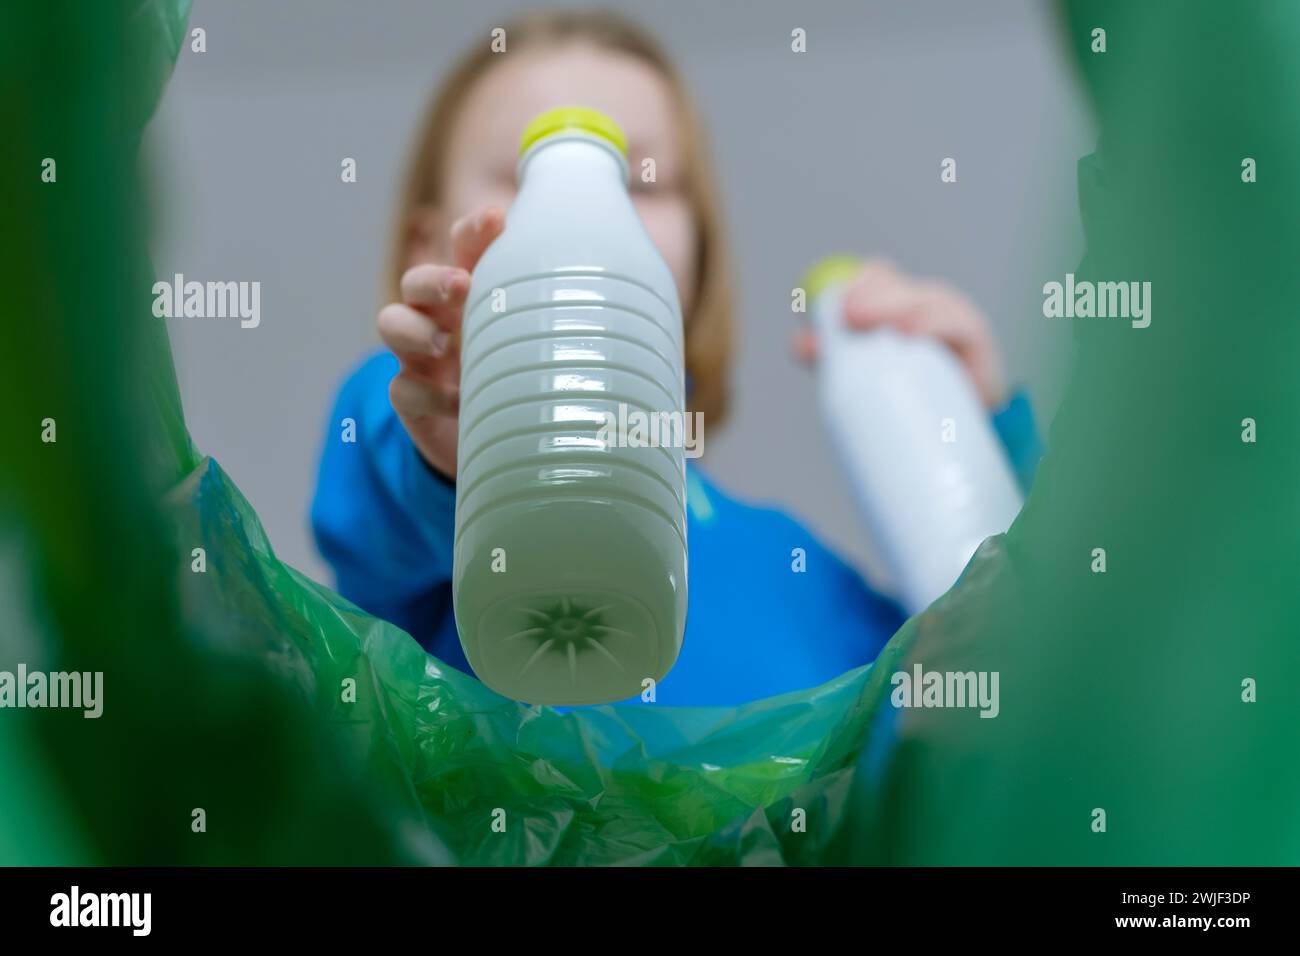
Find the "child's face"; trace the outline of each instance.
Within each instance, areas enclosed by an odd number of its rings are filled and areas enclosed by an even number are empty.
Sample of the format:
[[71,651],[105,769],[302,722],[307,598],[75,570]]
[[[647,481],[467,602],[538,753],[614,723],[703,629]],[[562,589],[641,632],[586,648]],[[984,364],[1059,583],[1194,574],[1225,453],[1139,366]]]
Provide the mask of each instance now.
[[[620,123],[628,137],[631,196],[649,233],[673,273],[685,315],[689,315],[694,287],[697,234],[693,212],[685,193],[679,133],[670,89],[653,67],[624,54],[577,44],[558,48],[501,54],[501,61],[475,83],[462,106],[446,159],[445,207],[437,211],[444,225],[489,203],[507,208],[515,193],[519,135],[529,120],[545,110],[566,105],[585,105],[608,113]],[[642,159],[654,158],[656,182],[644,183],[641,178]],[[446,235],[445,226],[436,232],[438,242]]]

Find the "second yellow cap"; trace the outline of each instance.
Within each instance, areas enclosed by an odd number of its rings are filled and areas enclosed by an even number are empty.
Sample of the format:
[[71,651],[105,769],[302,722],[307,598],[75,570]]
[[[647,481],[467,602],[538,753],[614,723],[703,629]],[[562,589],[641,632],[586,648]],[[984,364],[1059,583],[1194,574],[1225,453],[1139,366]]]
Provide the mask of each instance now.
[[849,254],[839,254],[825,257],[813,265],[804,274],[801,283],[809,300],[814,299],[829,286],[855,278],[861,272],[864,263],[862,257]]

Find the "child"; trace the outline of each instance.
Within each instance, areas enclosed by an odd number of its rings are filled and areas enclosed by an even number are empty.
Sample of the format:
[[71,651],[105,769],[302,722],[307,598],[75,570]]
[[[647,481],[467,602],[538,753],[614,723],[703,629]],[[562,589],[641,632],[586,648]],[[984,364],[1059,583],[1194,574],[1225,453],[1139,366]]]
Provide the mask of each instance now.
[[[391,302],[378,313],[378,331],[388,350],[365,361],[345,382],[330,420],[355,419],[357,442],[325,444],[311,519],[321,552],[336,570],[338,591],[369,612],[403,627],[439,660],[468,671],[453,619],[451,587],[457,437],[458,331],[472,268],[504,226],[504,212],[513,195],[518,133],[535,114],[560,105],[590,105],[616,118],[628,133],[630,169],[648,155],[656,161],[656,183],[631,182],[637,210],[676,280],[684,316],[689,409],[714,430],[726,411],[726,378],[731,355],[731,294],[726,251],[700,128],[685,89],[670,61],[638,27],[607,13],[533,15],[505,26],[509,52],[493,55],[486,43],[452,70],[424,119],[403,194],[391,270]],[[740,502],[719,489],[692,463],[688,468],[689,613],[685,639],[676,665],[655,690],[658,704],[731,705],[821,683],[872,659],[905,619],[897,604],[870,589],[855,572],[785,513]],[[958,355],[985,403],[1023,482],[1039,456],[1034,426],[1024,397],[1008,399],[992,337],[980,313],[956,291],[911,278],[880,261],[866,267],[846,296],[845,321],[862,328],[884,325],[938,337]],[[805,548],[807,572],[792,574],[789,555],[794,547]],[[810,360],[816,344],[806,331],[795,340],[798,353]]]

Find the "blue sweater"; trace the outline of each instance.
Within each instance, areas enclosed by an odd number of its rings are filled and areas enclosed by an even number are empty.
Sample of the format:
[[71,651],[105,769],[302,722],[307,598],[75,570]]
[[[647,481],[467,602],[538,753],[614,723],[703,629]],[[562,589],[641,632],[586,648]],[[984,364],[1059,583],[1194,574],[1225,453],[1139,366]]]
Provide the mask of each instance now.
[[[683,647],[675,666],[656,688],[656,702],[675,705],[731,705],[817,685],[872,660],[906,618],[897,603],[872,590],[853,569],[786,513],[741,502],[722,491],[691,463],[687,471],[689,566],[689,613]],[[419,455],[388,401],[388,385],[399,365],[390,353],[371,356],[346,379],[329,422],[310,519],[320,551],[336,571],[338,592],[361,608],[406,630],[430,653],[449,665],[470,672],[455,626],[451,590],[455,486],[432,471]],[[1041,451],[1028,401],[1019,394],[992,419],[1021,481],[1027,486]],[[792,574],[792,548],[805,549],[806,571]],[[355,442],[340,441],[342,419],[355,420]]]

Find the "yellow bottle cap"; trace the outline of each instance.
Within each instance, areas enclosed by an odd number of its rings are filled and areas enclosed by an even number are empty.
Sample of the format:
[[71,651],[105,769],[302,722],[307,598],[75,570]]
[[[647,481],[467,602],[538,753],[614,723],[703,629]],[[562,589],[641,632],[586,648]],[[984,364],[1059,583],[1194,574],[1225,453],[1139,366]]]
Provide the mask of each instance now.
[[520,149],[521,156],[532,146],[542,139],[568,130],[578,130],[602,138],[614,147],[627,159],[627,143],[625,135],[619,124],[607,115],[594,109],[580,106],[567,106],[550,110],[540,114],[528,123],[521,136]]
[[814,299],[829,286],[855,278],[865,264],[861,257],[849,254],[838,254],[825,257],[807,269],[802,278],[801,283],[808,300]]

